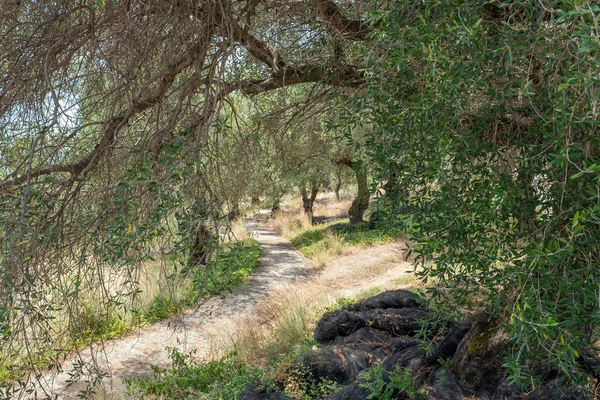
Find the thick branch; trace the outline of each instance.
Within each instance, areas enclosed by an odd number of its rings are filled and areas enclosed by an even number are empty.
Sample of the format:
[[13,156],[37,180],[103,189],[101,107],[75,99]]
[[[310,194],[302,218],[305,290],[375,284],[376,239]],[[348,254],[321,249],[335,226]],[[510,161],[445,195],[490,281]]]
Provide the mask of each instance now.
[[[98,162],[103,155],[110,149],[116,140],[119,132],[127,123],[131,117],[159,103],[174,81],[177,75],[186,69],[198,60],[204,60],[207,52],[213,28],[210,28],[196,45],[189,49],[186,55],[170,65],[142,88],[129,107],[107,120],[100,140],[93,150],[86,156],[73,164],[62,164],[43,167],[34,170],[17,176],[11,179],[7,179],[0,183],[0,191],[6,190],[32,179],[42,176],[62,172],[68,172],[74,177],[89,169]],[[155,90],[144,96],[150,83],[159,81]]]
[[284,67],[285,63],[280,58],[278,54],[269,44],[265,43],[254,36],[245,29],[242,29],[238,23],[232,18],[229,26],[231,39],[241,44],[256,58],[269,66],[273,73],[279,73],[280,68]]
[[332,74],[327,73],[326,67],[319,65],[314,66],[310,65],[305,65],[296,68],[286,67],[279,74],[275,74],[269,78],[261,80],[243,81],[232,83],[227,86],[227,93],[238,90],[247,95],[252,95],[302,83],[315,83],[319,82],[336,86],[358,87],[364,84],[364,78],[356,66],[347,65],[339,69]]
[[313,0],[314,3],[319,13],[323,18],[326,24],[335,31],[341,34],[348,39],[352,40],[361,41],[365,40],[367,35],[371,30],[364,20],[352,20],[345,17],[333,0]]

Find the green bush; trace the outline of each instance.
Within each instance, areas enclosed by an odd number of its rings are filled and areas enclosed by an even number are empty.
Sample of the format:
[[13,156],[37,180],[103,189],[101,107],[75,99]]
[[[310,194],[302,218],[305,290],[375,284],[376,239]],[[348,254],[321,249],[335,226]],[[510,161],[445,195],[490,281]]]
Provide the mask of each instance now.
[[251,238],[241,241],[229,242],[221,251],[216,260],[209,264],[208,269],[199,269],[195,271],[194,284],[194,292],[202,297],[221,294],[231,291],[245,282],[255,268],[259,265],[260,249],[258,242]]
[[218,361],[203,363],[194,360],[195,349],[186,355],[173,348],[167,348],[172,362],[172,368],[161,368],[153,365],[153,376],[148,378],[137,377],[126,381],[130,394],[136,397],[141,398],[152,395],[167,399],[187,399],[228,400],[236,398],[243,390],[246,385],[259,379],[262,375],[258,369],[239,363],[232,354]]
[[531,383],[531,367],[542,362],[574,380],[587,381],[577,361],[581,355],[595,352],[600,322],[598,270],[600,263],[600,120],[597,107],[600,88],[599,4],[593,1],[522,0],[518,1],[443,0],[431,2],[412,0],[400,2],[373,2],[373,46],[365,53],[367,89],[351,100],[353,104],[339,126],[345,137],[368,154],[378,183],[399,189],[381,197],[378,208],[388,222],[403,228],[403,213],[409,213],[424,281],[435,278],[436,284],[427,294],[449,315],[464,307],[484,306],[505,326],[513,344],[506,364],[513,379]]
[[398,393],[402,393],[403,398],[417,400],[426,398],[426,391],[422,388],[416,390],[412,372],[408,369],[404,369],[397,366],[393,373],[390,373],[386,380],[383,375],[387,374],[379,365],[375,365],[360,375],[360,379],[359,387],[366,389],[370,392],[367,399],[386,400],[391,400],[397,398]]
[[159,294],[154,297],[146,313],[144,313],[144,320],[150,323],[158,321],[165,319],[174,314],[177,310],[177,305],[174,300],[169,295]]

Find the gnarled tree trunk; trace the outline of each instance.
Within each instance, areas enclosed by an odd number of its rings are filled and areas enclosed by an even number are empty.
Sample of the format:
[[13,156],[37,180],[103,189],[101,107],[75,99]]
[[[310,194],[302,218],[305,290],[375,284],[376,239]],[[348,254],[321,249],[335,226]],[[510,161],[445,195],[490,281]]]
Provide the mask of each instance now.
[[352,160],[346,157],[337,160],[338,163],[351,167],[355,174],[357,182],[357,194],[349,210],[349,215],[350,223],[354,223],[363,222],[363,217],[364,213],[368,207],[370,195],[368,186],[367,171],[361,160]]
[[335,191],[335,194],[337,201],[340,201],[340,192],[342,184],[342,173],[340,169],[338,168],[336,172],[336,183],[334,191]]
[[206,266],[210,259],[213,241],[214,237],[209,225],[209,217],[208,208],[204,200],[197,200],[185,214],[175,214],[180,232],[187,232],[188,238],[188,254],[187,267],[192,268]]
[[304,183],[300,187],[302,197],[303,207],[305,213],[308,217],[310,222],[313,223],[313,206],[317,196],[318,192],[318,185],[314,180],[311,184],[311,188],[310,195],[309,194]]
[[274,217],[276,213],[276,212],[280,210],[280,200],[282,200],[278,197],[276,198],[274,198],[273,201],[271,211],[271,217]]

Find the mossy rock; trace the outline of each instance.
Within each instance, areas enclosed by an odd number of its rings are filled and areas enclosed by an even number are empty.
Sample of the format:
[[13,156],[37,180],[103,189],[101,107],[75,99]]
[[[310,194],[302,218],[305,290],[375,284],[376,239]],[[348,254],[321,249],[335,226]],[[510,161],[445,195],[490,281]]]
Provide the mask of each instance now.
[[484,389],[493,393],[495,389],[503,380],[505,373],[503,366],[505,356],[509,346],[509,337],[496,320],[483,311],[474,317],[472,327],[459,344],[455,355],[452,361],[452,371],[467,388],[477,391]]

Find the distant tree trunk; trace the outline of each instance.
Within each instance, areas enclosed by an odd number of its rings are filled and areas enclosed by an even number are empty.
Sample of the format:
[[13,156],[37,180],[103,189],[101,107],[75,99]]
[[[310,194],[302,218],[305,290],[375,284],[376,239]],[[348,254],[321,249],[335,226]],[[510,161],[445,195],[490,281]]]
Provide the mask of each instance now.
[[384,191],[385,189],[385,196],[388,197],[392,197],[400,193],[399,186],[398,178],[398,174],[394,172],[392,173],[391,173],[387,180],[387,181],[383,186]]
[[360,160],[352,160],[348,158],[341,158],[337,162],[352,168],[355,174],[357,182],[357,194],[349,210],[349,218],[351,223],[363,222],[363,217],[364,213],[368,207],[370,195],[368,186],[367,173],[366,169]]
[[193,233],[193,239],[190,245],[189,265],[193,267],[202,266],[206,266],[210,257],[211,247],[210,245],[213,239],[211,231],[206,225],[206,221],[194,222],[195,230]]
[[340,192],[342,184],[342,174],[341,170],[338,169],[336,172],[336,179],[335,194],[337,201],[340,201]]
[[275,213],[280,209],[280,198],[278,197],[274,199],[273,200],[271,211],[271,217],[274,217]]
[[258,196],[255,196],[251,197],[251,205],[255,206],[259,204],[260,204],[260,198]]
[[189,237],[188,246],[189,252],[187,266],[192,267],[206,266],[210,258],[213,239],[213,235],[208,225],[208,215],[207,208],[204,201],[196,201],[187,213],[187,216],[176,214],[176,218],[180,232],[187,232]]
[[240,211],[239,202],[236,201],[232,206],[229,212],[228,213],[228,221],[232,221],[236,219],[240,216]]
[[311,182],[311,186],[310,197],[304,183],[300,187],[301,194],[302,196],[303,208],[305,213],[308,217],[312,225],[313,221],[313,206],[317,196],[318,192],[318,185],[315,181]]

